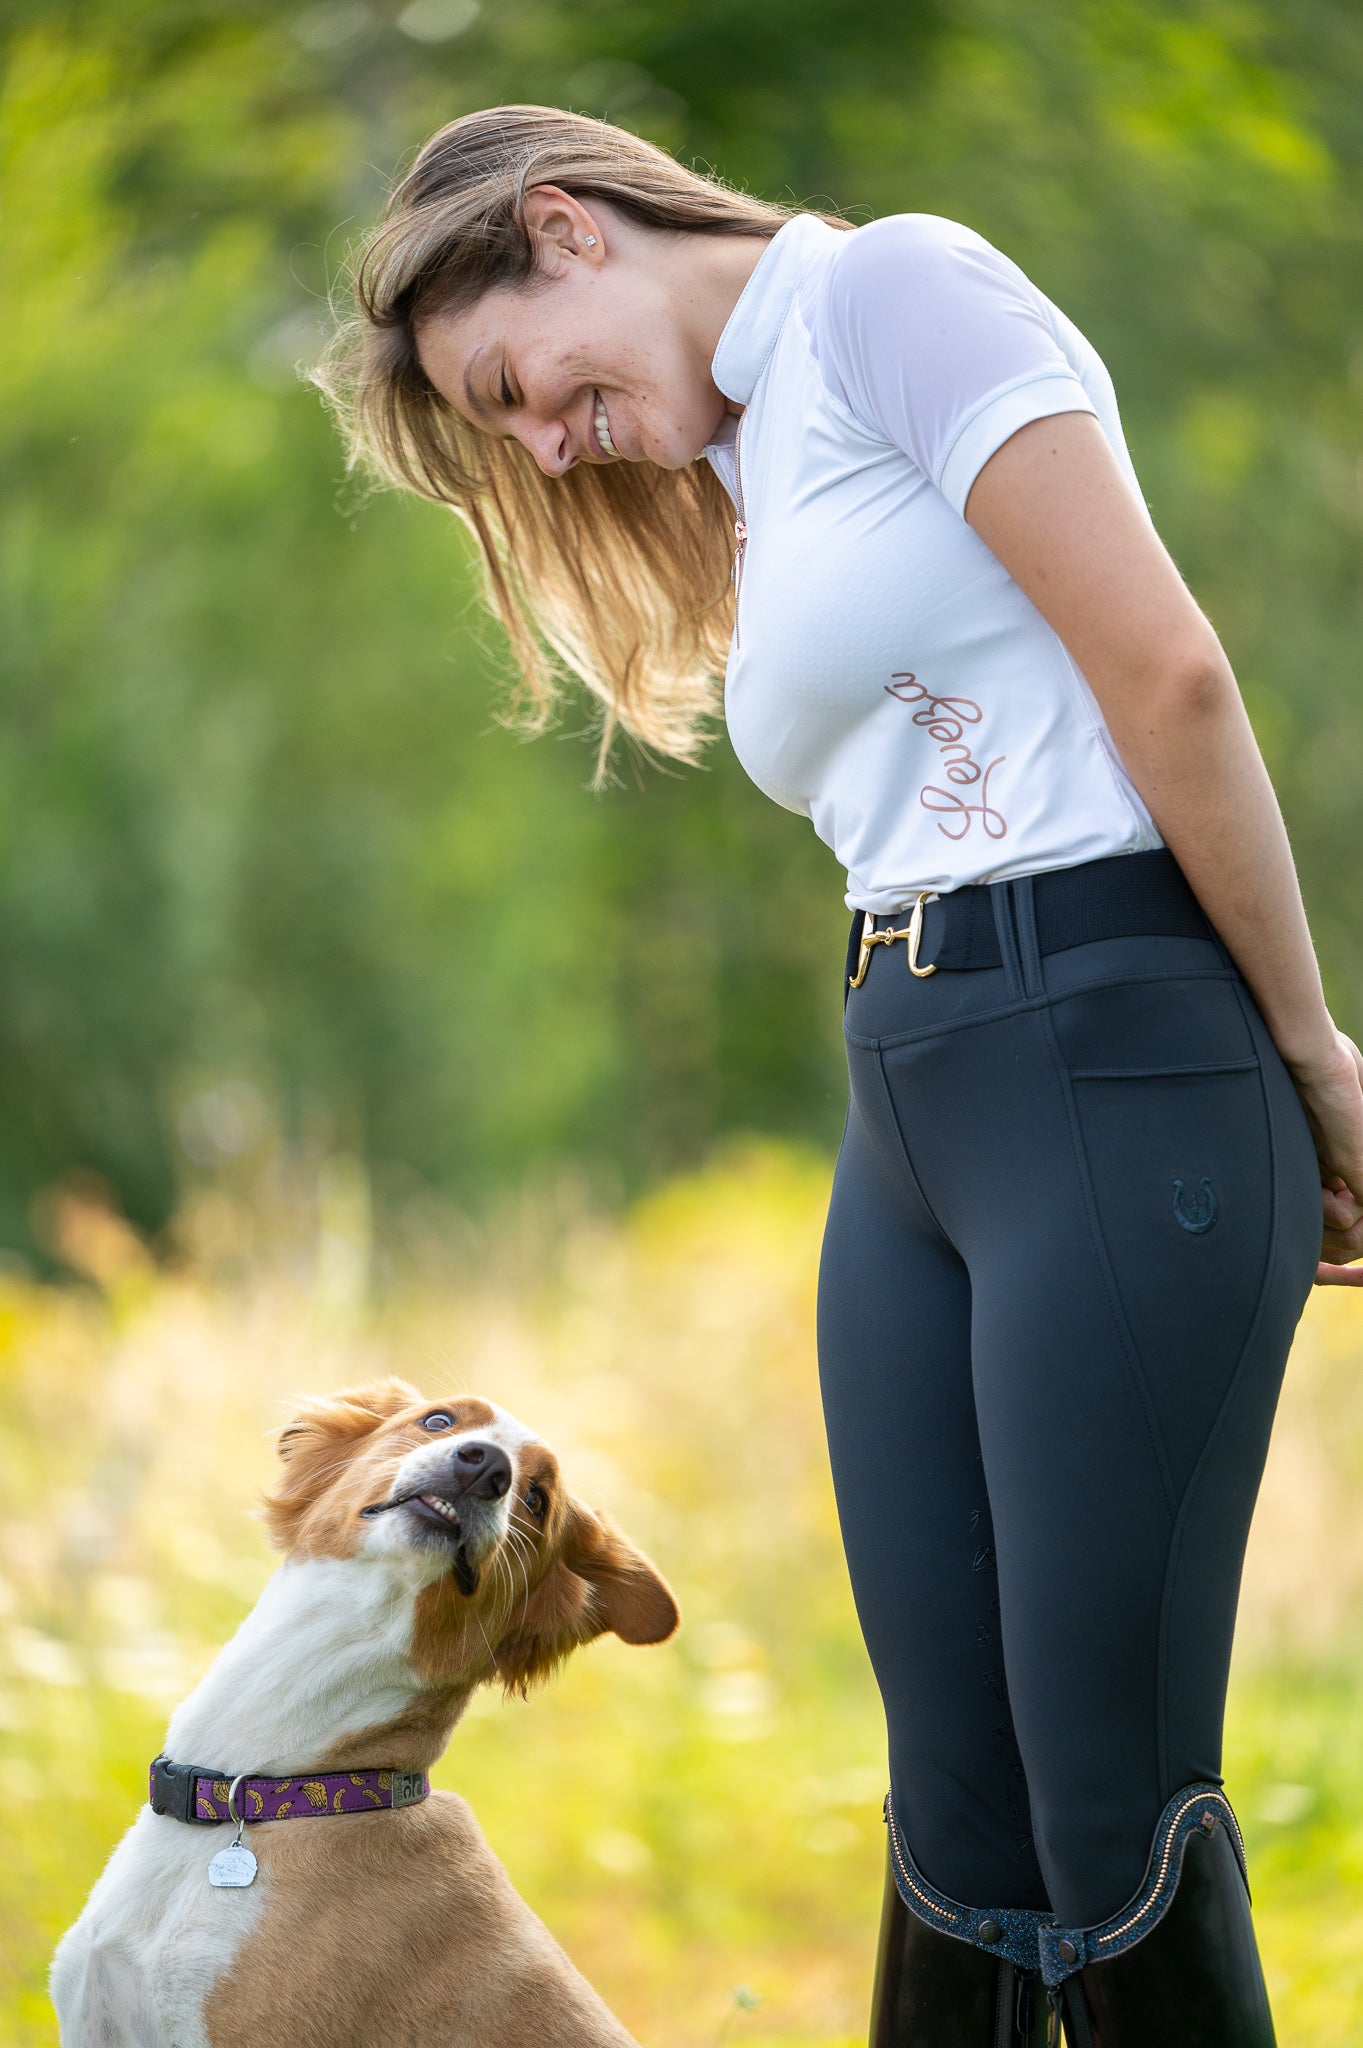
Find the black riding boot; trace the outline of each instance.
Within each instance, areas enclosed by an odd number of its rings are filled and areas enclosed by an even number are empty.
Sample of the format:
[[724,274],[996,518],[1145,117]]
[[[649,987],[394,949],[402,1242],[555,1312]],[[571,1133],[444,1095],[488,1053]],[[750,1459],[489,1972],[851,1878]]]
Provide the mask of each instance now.
[[1258,2048],[1275,2048],[1274,2029],[1255,1942],[1239,1832],[1228,1804],[1217,1788],[1189,1788],[1165,1810],[1145,1886],[1127,1908],[1101,1927],[1079,1931],[1049,1928],[1042,1939],[1043,1963],[1052,1982],[1063,1968],[1053,1994],[1062,2003],[1068,2048]]
[[1057,2048],[1058,2029],[1038,1971],[1025,1969],[991,1951],[986,1939],[996,1923],[981,1922],[986,1944],[937,1929],[907,1908],[895,1882],[892,1854],[888,1864],[870,2023],[870,2048]]

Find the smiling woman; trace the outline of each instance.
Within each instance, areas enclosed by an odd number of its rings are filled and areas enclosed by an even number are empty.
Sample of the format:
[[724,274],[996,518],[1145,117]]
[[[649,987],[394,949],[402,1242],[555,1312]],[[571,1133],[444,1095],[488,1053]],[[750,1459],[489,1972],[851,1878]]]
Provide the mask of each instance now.
[[732,629],[732,512],[722,484],[702,455],[734,410],[710,377],[710,360],[735,297],[792,210],[736,192],[617,127],[551,108],[512,105],[469,115],[440,130],[422,149],[352,270],[356,312],[314,374],[347,433],[352,459],[393,483],[451,506],[475,533],[490,597],[508,635],[532,728],[552,715],[560,665],[592,690],[603,706],[602,765],[616,726],[674,758],[695,758]]
[[851,1096],[821,1257],[817,1346],[833,1476],[857,1610],[888,1715],[890,1862],[871,2023],[877,2048],[1055,2048],[1062,2016],[1071,2048],[1272,2048],[1236,1821],[1220,1783],[1221,1730],[1241,1560],[1288,1347],[1311,1282],[1363,1279],[1363,1060],[1327,1013],[1284,828],[1224,651],[1155,531],[1126,442],[1112,379],[1092,343],[1013,261],[967,224],[919,211],[850,224],[742,199],[616,130],[544,109],[503,108],[454,123],[425,147],[356,271],[361,318],[329,375],[357,454],[468,519],[541,714],[553,690],[536,630],[630,730],[686,757],[721,662],[728,736],[753,781],[809,821],[845,866],[852,921],[844,993]]
[[538,255],[531,286],[492,288],[472,306],[449,305],[421,313],[413,319],[419,366],[453,412],[472,415],[475,425],[519,439],[546,475],[560,476],[579,462],[646,461],[668,469],[682,468],[710,442],[726,402],[709,374],[718,336],[768,239],[751,235],[701,238],[680,267],[675,235],[637,226],[623,210],[598,197],[587,203],[553,184],[539,184],[525,194],[523,214]]

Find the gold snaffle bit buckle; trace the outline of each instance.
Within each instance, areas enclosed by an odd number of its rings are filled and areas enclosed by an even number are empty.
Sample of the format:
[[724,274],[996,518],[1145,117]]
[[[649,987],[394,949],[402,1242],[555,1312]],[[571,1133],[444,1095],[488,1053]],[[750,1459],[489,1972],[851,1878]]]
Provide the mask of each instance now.
[[925,903],[936,894],[932,891],[922,891],[914,902],[907,927],[876,932],[874,928],[875,912],[864,911],[856,973],[849,977],[849,988],[859,988],[865,980],[873,947],[877,945],[891,945],[900,938],[906,941],[906,956],[910,973],[919,978],[926,978],[937,971],[936,963],[919,964],[918,955]]

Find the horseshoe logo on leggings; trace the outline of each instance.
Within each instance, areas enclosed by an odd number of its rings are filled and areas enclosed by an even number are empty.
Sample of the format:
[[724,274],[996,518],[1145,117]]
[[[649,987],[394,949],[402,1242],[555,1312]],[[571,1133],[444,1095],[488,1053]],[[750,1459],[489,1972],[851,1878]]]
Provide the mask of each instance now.
[[1212,1228],[1217,1219],[1218,1203],[1209,1179],[1203,1175],[1200,1181],[1200,1191],[1185,1196],[1183,1179],[1176,1179],[1174,1183],[1173,1212],[1176,1220],[1183,1229],[1191,1234],[1204,1234]]

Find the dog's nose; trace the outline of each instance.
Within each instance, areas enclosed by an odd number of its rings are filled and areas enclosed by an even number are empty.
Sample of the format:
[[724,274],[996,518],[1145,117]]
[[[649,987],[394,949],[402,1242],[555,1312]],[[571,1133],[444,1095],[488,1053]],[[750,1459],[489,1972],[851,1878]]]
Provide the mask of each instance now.
[[501,1499],[510,1488],[512,1473],[510,1461],[506,1453],[496,1444],[476,1441],[461,1443],[455,1451],[456,1474],[461,1482],[460,1492],[478,1499]]

